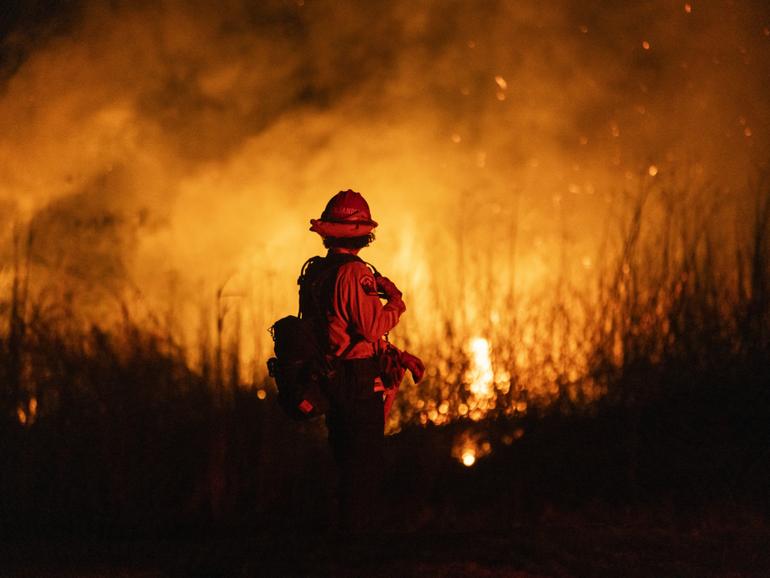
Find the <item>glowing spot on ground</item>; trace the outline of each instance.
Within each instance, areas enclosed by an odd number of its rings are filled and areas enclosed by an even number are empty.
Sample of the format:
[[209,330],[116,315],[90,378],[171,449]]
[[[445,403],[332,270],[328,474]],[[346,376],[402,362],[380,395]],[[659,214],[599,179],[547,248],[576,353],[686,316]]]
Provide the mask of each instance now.
[[648,174],[651,176],[656,176],[658,173],[658,169],[656,165],[650,165],[648,169]]
[[482,438],[482,434],[466,431],[456,437],[452,450],[452,456],[467,467],[471,467],[480,459],[490,454],[492,450],[491,443],[487,440]]

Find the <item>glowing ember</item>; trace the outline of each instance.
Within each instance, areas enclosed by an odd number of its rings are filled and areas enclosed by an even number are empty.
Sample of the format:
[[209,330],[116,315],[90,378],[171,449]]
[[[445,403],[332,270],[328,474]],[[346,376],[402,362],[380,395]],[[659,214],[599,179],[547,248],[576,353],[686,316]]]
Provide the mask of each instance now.
[[642,46],[644,50],[649,50],[651,46],[649,42],[647,40],[643,40],[645,41],[642,41]]
[[658,173],[658,169],[656,165],[650,165],[648,169],[648,174],[651,176],[656,176]]
[[506,90],[508,85],[507,84],[506,80],[501,76],[497,75],[496,77],[495,75],[495,81],[498,86],[501,90]]
[[19,405],[16,412],[19,423],[23,425],[33,425],[37,415],[38,403],[36,398],[32,396],[26,406],[23,405]]
[[492,449],[489,441],[483,439],[481,434],[476,434],[466,431],[458,436],[453,445],[452,456],[465,466],[470,467],[476,464],[478,460],[490,454]]
[[684,8],[685,12],[689,14],[690,13],[692,12],[692,5],[688,3],[687,2],[684,6]]

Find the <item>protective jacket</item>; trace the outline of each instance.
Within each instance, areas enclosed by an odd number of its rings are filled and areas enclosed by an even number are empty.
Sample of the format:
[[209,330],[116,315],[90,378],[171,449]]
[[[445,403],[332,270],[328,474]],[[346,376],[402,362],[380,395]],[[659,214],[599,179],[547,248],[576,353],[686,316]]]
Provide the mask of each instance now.
[[375,356],[383,345],[381,341],[383,336],[397,325],[400,317],[406,309],[400,295],[389,296],[385,306],[381,303],[374,276],[368,267],[360,259],[342,265],[338,271],[328,324],[330,353],[336,357],[347,359],[369,358]]

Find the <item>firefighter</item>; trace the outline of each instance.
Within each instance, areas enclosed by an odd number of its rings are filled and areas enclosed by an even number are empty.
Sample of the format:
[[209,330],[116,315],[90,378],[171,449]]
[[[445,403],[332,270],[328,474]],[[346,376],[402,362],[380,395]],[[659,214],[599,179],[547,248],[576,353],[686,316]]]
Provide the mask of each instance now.
[[[398,351],[382,337],[394,328],[406,309],[401,292],[389,278],[374,274],[357,253],[373,241],[376,222],[372,220],[368,204],[361,194],[347,189],[332,197],[319,219],[312,219],[310,230],[320,235],[329,253],[305,274],[308,284],[323,277],[323,271],[332,271],[324,285],[320,315],[327,351],[337,366],[337,376],[327,391],[329,406],[326,416],[329,443],[339,470],[339,525],[342,532],[359,533],[373,530],[378,518],[384,442],[384,421],[405,370],[409,370],[416,384],[423,377],[424,367],[420,359],[405,351]],[[301,308],[312,309],[314,304],[308,302],[308,290],[303,301],[303,286],[301,282]]]

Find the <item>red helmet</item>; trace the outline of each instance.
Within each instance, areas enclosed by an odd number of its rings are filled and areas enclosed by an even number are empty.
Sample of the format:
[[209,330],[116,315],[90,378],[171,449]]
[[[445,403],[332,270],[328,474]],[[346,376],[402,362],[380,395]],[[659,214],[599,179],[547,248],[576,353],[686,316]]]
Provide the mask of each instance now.
[[327,204],[319,220],[311,219],[311,230],[324,237],[355,237],[369,234],[378,224],[372,220],[368,204],[362,195],[352,190],[341,191],[333,196]]

